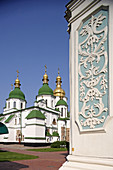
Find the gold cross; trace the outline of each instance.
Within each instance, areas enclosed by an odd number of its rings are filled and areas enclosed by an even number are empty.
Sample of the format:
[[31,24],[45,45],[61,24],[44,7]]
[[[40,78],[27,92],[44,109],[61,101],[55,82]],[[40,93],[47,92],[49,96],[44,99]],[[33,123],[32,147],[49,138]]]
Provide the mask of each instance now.
[[13,84],[11,84],[11,92],[13,89]]
[[47,66],[45,64],[45,74],[47,71]]
[[59,75],[60,71],[59,73],[59,67],[58,70],[58,77]]
[[17,69],[16,73],[17,71],[17,77],[19,77],[18,73],[19,75],[19,71]]

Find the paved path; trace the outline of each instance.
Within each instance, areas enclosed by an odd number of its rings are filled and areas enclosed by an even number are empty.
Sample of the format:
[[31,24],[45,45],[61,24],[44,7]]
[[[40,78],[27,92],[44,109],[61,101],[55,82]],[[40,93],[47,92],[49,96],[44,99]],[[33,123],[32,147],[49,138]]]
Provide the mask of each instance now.
[[[67,151],[57,152],[37,152],[31,151],[27,151],[25,150],[32,147],[25,147],[21,145],[4,145],[0,144],[0,149],[3,150],[9,151],[13,152],[22,153],[26,154],[39,156],[39,158],[30,160],[13,161],[11,162],[0,162],[0,170],[58,170],[65,161],[65,157],[67,156]],[[36,146],[35,149],[37,148]],[[34,148],[33,146],[32,148]]]

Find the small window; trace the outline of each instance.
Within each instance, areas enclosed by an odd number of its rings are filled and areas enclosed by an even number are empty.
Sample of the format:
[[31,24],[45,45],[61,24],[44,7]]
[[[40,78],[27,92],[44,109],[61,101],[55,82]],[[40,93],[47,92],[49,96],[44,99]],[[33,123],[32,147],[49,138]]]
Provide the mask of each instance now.
[[61,108],[61,116],[63,116],[63,108]]
[[19,118],[19,124],[21,124],[21,118]]
[[65,117],[67,117],[66,112],[66,107],[65,110]]
[[47,102],[47,98],[46,101],[46,107],[48,103]]
[[8,102],[8,108],[10,108],[10,102]]
[[16,108],[16,102],[14,102],[13,105],[14,108]]
[[17,119],[15,119],[15,125],[17,125]]
[[51,102],[51,107],[53,107],[53,99]]
[[52,124],[53,122],[53,125],[56,125],[56,121],[54,117]]
[[21,103],[21,110],[23,107],[23,103]]

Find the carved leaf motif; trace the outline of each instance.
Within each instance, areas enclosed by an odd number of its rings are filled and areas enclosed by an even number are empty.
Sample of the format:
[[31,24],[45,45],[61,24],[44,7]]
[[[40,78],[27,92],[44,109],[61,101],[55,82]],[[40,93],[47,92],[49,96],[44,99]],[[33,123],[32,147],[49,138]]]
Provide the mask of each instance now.
[[84,28],[83,26],[83,30],[80,32],[80,36],[81,34],[83,36],[88,34],[88,29],[87,24]]
[[102,23],[102,21],[107,17],[102,15],[104,14],[100,14],[97,18],[96,23],[96,27],[99,27]]
[[[107,112],[108,108],[104,106],[103,100],[103,96],[107,95],[106,94],[106,89],[108,88],[107,83],[108,83],[106,78],[108,57],[107,54],[106,48],[104,46],[105,41],[106,43],[107,37],[107,26],[108,25],[104,26],[103,22],[106,18],[107,17],[102,14],[104,13],[102,13],[96,17],[92,16],[88,23],[84,26],[80,32],[80,37],[86,36],[84,41],[80,43],[79,44],[79,55],[80,59],[79,66],[79,74],[80,80],[79,78],[80,84],[80,102],[83,104],[79,113],[83,118],[80,122],[83,127],[95,128],[96,126],[97,125],[102,124],[105,120],[105,112]],[[94,101],[99,101],[95,103],[94,102]],[[99,64],[102,63],[104,64]]]
[[85,121],[83,123],[83,120],[81,120],[81,125],[85,127],[88,126],[92,129],[94,129],[96,125],[98,125],[104,122],[105,118],[105,116],[101,116],[103,117],[101,119],[95,118],[89,118]]

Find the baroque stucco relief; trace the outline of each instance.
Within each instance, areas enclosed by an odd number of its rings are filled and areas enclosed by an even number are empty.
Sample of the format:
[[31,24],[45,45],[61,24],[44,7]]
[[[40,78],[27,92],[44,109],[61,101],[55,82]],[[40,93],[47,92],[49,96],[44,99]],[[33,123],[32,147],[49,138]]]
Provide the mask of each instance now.
[[86,21],[81,26],[78,31],[78,68],[79,100],[79,110],[78,117],[79,125],[81,126],[82,130],[86,130],[97,129],[102,128],[108,115],[108,27],[107,23],[108,19],[108,11],[106,10],[100,10],[99,12],[93,15]]

